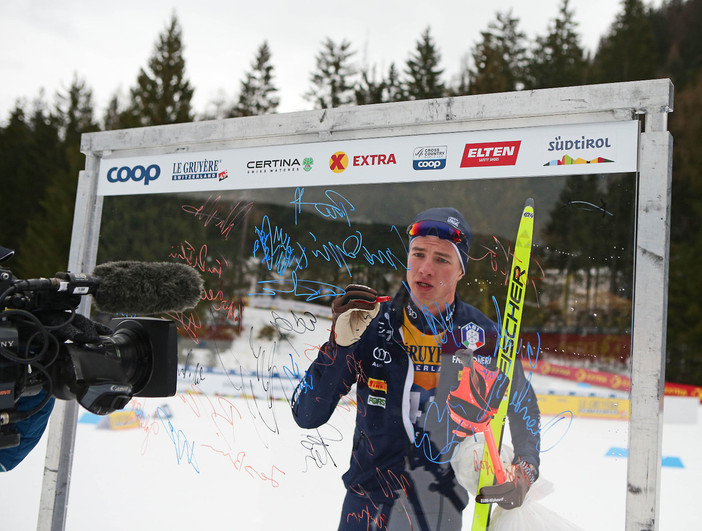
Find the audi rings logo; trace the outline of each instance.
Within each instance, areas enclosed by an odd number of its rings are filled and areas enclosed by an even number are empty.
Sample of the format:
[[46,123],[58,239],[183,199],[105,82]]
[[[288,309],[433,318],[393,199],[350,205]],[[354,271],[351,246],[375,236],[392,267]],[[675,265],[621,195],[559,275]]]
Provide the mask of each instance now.
[[150,182],[157,179],[161,173],[160,166],[153,164],[147,167],[140,165],[132,167],[124,166],[111,168],[107,173],[107,180],[112,183],[133,181],[138,182],[143,181],[143,185],[149,185]]
[[373,352],[374,359],[378,361],[386,364],[392,362],[390,353],[386,350],[379,347],[376,347]]

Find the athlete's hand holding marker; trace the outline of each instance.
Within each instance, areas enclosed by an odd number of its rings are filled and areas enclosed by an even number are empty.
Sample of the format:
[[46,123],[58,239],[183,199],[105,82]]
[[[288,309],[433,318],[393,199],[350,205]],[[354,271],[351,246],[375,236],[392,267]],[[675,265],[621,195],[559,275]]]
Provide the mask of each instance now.
[[381,302],[389,300],[387,296],[378,296],[376,291],[369,287],[357,284],[350,284],[345,288],[345,292],[334,299],[331,306],[333,323],[332,330],[335,341],[339,346],[349,346],[358,341],[361,337],[370,323],[378,314]]

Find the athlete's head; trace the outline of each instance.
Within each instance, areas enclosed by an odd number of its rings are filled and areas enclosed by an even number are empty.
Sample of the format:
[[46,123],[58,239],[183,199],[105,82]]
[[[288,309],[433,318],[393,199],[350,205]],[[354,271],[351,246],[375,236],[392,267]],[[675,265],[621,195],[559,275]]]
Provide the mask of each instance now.
[[418,214],[407,230],[409,235],[409,250],[407,279],[408,285],[413,294],[415,301],[425,306],[433,313],[437,313],[453,302],[458,281],[464,276],[468,259],[468,253],[473,236],[469,226],[461,214],[455,208],[443,207],[429,209]]

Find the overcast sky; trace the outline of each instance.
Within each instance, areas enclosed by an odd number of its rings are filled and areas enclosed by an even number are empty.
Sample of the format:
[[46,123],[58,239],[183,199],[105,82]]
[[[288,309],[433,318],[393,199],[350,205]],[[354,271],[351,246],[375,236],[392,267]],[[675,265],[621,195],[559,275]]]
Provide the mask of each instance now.
[[[99,0],[0,0],[0,122],[4,122],[18,99],[34,100],[43,88],[46,100],[53,102],[56,91],[67,88],[76,74],[92,89],[99,120],[108,101],[118,90],[125,96],[135,84],[139,69],[145,67],[174,11],[182,27],[187,76],[195,89],[192,105],[196,113],[202,113],[220,95],[233,100],[259,46],[266,40],[271,48],[275,79],[280,99],[279,112],[310,110],[313,104],[303,99],[321,42],[328,36],[337,43],[346,38],[357,52],[355,61],[375,65],[384,75],[392,61],[402,68],[424,29],[429,26],[440,53],[446,82],[458,73],[463,58],[470,52],[498,11],[511,9],[529,39],[545,34],[551,21],[556,17],[561,0],[432,0],[428,1],[372,0],[339,1],[333,0],[122,0],[118,2]],[[584,48],[595,52],[600,37],[606,33],[621,8],[622,0],[570,0]],[[660,5],[661,0],[653,0],[653,5]]]

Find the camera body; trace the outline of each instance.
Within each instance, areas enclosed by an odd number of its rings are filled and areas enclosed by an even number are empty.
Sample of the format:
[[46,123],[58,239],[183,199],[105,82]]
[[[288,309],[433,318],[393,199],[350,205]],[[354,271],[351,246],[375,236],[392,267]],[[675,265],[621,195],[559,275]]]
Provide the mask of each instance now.
[[[177,336],[175,323],[169,320],[145,317],[112,319],[106,326],[89,319],[76,312],[82,297],[95,292],[99,281],[83,274],[57,273],[53,279],[16,279],[10,270],[0,267],[0,449],[19,445],[19,436],[14,424],[40,411],[52,397],[75,401],[91,412],[104,415],[125,407],[132,397],[166,397],[175,395],[177,374]],[[29,411],[20,411],[17,406],[21,398],[35,396],[45,391],[45,399]]]

